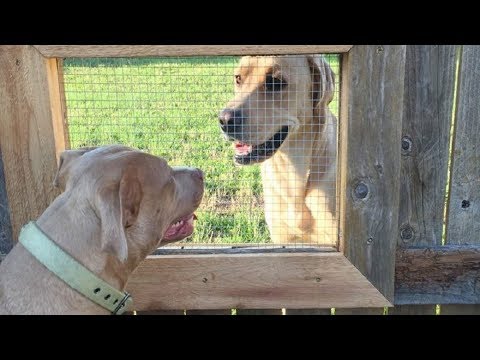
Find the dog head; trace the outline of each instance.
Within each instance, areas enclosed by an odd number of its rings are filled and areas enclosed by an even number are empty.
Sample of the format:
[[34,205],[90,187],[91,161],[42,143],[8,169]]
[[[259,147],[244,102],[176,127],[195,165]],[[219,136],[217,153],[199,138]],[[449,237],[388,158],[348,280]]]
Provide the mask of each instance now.
[[61,155],[58,170],[53,184],[67,193],[69,198],[79,201],[85,199],[100,221],[101,245],[102,250],[115,256],[123,263],[131,253],[145,257],[157,247],[166,243],[179,240],[191,235],[193,231],[194,211],[198,208],[203,196],[204,187],[202,171],[196,168],[180,167],[170,167],[164,159],[123,146],[113,145],[109,146],[64,151]]
[[246,56],[241,59],[234,75],[235,89],[235,96],[219,114],[220,128],[228,139],[234,141],[235,153],[234,161],[238,164],[242,165],[261,162],[271,157],[287,140],[294,133],[301,130],[303,124],[316,123],[322,124],[322,110],[326,109],[333,98],[334,92],[334,73],[326,61],[320,56]]

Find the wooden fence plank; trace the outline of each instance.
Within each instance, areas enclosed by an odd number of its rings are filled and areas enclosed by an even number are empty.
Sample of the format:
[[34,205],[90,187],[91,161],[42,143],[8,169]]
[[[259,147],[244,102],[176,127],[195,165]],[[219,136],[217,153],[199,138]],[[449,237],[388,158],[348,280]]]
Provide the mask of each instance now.
[[286,309],[285,311],[285,315],[331,315],[331,308],[327,308],[323,309]]
[[232,310],[230,309],[213,309],[209,310],[186,310],[186,315],[232,315]]
[[[447,223],[447,244],[480,244],[480,140],[480,110],[479,106],[480,92],[480,46],[461,46],[457,98],[455,133],[451,177],[451,184],[449,208]],[[480,305],[463,308],[463,306],[447,305],[441,307],[441,314],[480,313]],[[478,292],[480,288],[480,284],[476,280],[474,289]]]
[[283,307],[296,309],[305,308],[328,308],[334,305],[346,307],[375,306],[389,306],[387,301],[341,253],[311,253],[271,254],[213,255],[174,255],[150,256],[139,266],[128,283],[127,288],[134,298],[135,307],[138,311],[160,309],[166,310],[187,309],[194,310],[223,309],[279,309]]
[[436,246],[442,244],[442,233],[449,146],[450,121],[452,113],[455,77],[455,46],[414,45],[407,47],[407,54],[405,74],[405,89],[402,143],[402,157],[399,224],[399,246]]
[[436,305],[427,304],[429,305],[396,305],[388,310],[388,315],[436,315]]
[[282,309],[237,309],[236,312],[237,315],[282,315]]
[[394,292],[394,272],[396,239],[394,235],[398,228],[398,218],[400,175],[400,147],[404,84],[405,58],[405,46],[354,46],[348,54],[343,56],[341,113],[340,130],[340,188],[346,192],[341,194],[340,248],[344,250],[347,257],[388,299],[393,300]]
[[[449,155],[450,126],[454,96],[455,74],[455,56],[456,46],[407,45],[405,72],[404,112],[402,126],[402,150],[398,246],[431,246],[442,245],[442,236],[448,159]],[[410,310],[406,304],[401,309],[402,314],[435,313],[436,304],[428,305],[412,305]],[[398,309],[392,313],[400,313]]]
[[45,57],[56,57],[60,58],[69,57],[138,57],[163,56],[186,56],[225,55],[254,55],[277,54],[294,54],[317,53],[342,53],[347,52],[351,49],[352,45],[37,45],[35,46]]
[[384,308],[355,308],[351,309],[347,308],[346,309],[340,308],[336,308],[335,311],[335,315],[384,315]]
[[60,100],[56,59],[45,59],[33,46],[1,46],[0,51],[0,108],[2,112],[0,119],[0,145],[2,152],[8,200],[11,215],[12,237],[16,241],[20,228],[27,222],[38,217],[59,193],[52,184],[57,168],[57,155],[65,148],[63,122]]
[[480,315],[480,305],[441,305],[440,315]]
[[6,188],[5,182],[3,162],[2,158],[1,147],[0,149],[0,254],[6,254],[10,251],[13,246],[12,233],[11,228],[9,208],[8,204]]
[[174,315],[183,316],[185,315],[183,310],[153,310],[149,311],[138,311],[137,310],[136,315]]
[[401,305],[406,304],[440,304],[451,304],[460,303],[469,304],[480,303],[480,282],[478,281],[480,272],[480,246],[458,245],[451,245],[432,248],[401,248],[397,249],[395,304]]

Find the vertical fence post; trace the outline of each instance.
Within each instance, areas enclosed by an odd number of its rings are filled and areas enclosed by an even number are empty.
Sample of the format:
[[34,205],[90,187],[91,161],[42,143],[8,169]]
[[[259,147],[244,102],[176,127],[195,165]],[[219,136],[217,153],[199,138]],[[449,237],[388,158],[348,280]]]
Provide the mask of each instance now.
[[[447,235],[446,244],[468,245],[480,245],[480,137],[480,110],[479,106],[480,92],[480,46],[461,46],[459,62],[459,73],[456,100],[454,143],[451,176],[450,198],[447,222]],[[480,314],[480,305],[442,305],[441,314]],[[480,292],[480,284],[475,280],[469,285],[469,291]]]
[[[343,69],[340,129],[340,187],[345,190],[340,199],[341,215],[340,223],[341,235],[340,246],[348,258],[372,283],[388,299],[393,303],[396,233],[398,225],[398,217],[400,177],[400,144],[404,86],[405,46],[376,46],[354,46],[344,58]],[[336,313],[348,313],[349,310],[336,309]],[[382,308],[369,313],[384,313]]]
[[52,183],[57,167],[57,158],[66,145],[65,130],[58,77],[57,58],[46,59],[32,46],[1,46],[0,51],[0,108],[2,112],[0,119],[0,147],[2,151],[5,180],[10,211],[10,217],[14,241],[16,241],[20,228],[27,222],[37,218],[58,194]]
[[[442,236],[449,151],[450,131],[454,94],[455,76],[455,58],[456,46],[444,45],[439,46],[423,45],[407,46],[405,73],[405,88],[402,130],[402,138],[398,141],[402,149],[399,224],[398,233],[398,247],[421,246],[441,246]],[[435,314],[436,310],[435,304],[429,305],[409,305],[397,306],[388,313],[394,314]],[[397,287],[397,292],[402,290]]]

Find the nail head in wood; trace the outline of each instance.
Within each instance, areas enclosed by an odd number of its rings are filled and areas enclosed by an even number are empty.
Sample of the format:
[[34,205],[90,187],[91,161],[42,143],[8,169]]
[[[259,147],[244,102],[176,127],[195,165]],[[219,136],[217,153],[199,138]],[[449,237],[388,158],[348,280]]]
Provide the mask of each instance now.
[[401,239],[405,242],[410,242],[414,237],[414,229],[408,224],[404,224],[400,229],[400,235]]
[[413,141],[412,140],[409,136],[403,136],[401,142],[402,150],[402,154],[405,155],[409,154],[412,150]]
[[364,199],[367,197],[369,190],[368,186],[363,182],[359,182],[355,187],[354,190],[354,194],[357,199]]

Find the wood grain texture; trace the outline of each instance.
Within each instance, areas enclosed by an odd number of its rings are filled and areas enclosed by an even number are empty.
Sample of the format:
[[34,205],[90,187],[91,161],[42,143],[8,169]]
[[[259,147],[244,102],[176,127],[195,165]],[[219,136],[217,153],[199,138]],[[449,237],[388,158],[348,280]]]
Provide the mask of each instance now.
[[440,310],[440,314],[443,315],[480,315],[480,306],[478,305],[442,305]]
[[[56,110],[61,112],[56,114],[57,118],[54,123],[57,127],[60,126],[62,128],[57,130],[59,131],[63,130],[63,147],[66,149],[71,149],[70,142],[68,124],[68,112],[64,84],[65,86],[63,62],[63,59],[58,58],[51,62],[52,63],[56,63],[56,71],[58,86],[58,92],[59,96],[58,101],[59,106]],[[61,150],[61,145],[57,150]],[[57,90],[54,91],[56,94]]]
[[237,309],[236,312],[237,315],[283,315],[282,310],[283,309]]
[[480,213],[480,116],[480,108],[478,102],[480,98],[480,46],[463,46],[461,58],[456,115],[456,123],[451,180],[450,202],[449,207],[447,235],[447,244],[480,244],[480,223],[479,219]]
[[331,315],[331,311],[330,307],[325,309],[286,309],[285,311],[285,315]]
[[11,228],[10,217],[10,213],[8,204],[6,187],[5,182],[4,170],[1,149],[0,147],[0,254],[6,254],[10,251],[13,246],[12,232]]
[[232,314],[232,310],[230,309],[213,309],[209,310],[186,310],[186,315],[226,315],[231,316]]
[[396,305],[388,310],[388,315],[436,315],[436,305]]
[[348,52],[352,47],[352,45],[34,45],[45,57],[55,57],[59,58],[70,57],[139,57],[162,56],[193,56],[216,55],[255,55],[278,54],[332,53],[341,53]]
[[[388,299],[393,299],[396,236],[398,225],[400,174],[400,145],[403,103],[405,60],[405,46],[354,46],[345,58],[342,72],[343,76],[340,129],[340,141],[341,187],[340,248],[344,250],[347,257]],[[355,197],[356,189],[361,198]]]
[[14,241],[16,241],[21,226],[31,220],[36,219],[59,193],[52,184],[57,168],[56,156],[64,149],[61,111],[56,61],[55,59],[47,60],[31,46],[1,46],[0,51],[0,108],[2,112],[0,119],[0,145],[2,152],[7,191]]
[[[457,105],[455,117],[455,133],[452,165],[449,209],[447,221],[447,244],[480,245],[480,141],[480,110],[479,106],[480,92],[480,46],[461,46],[460,59],[457,98]],[[442,307],[441,313],[460,313],[464,310],[460,307],[451,305]],[[477,269],[476,287],[471,290],[476,290],[477,303],[480,303],[480,287],[477,283],[480,277]],[[469,308],[470,312],[480,313],[480,305],[476,305],[479,309]]]
[[397,253],[395,285],[395,305],[412,304],[455,304],[460,303],[469,304],[480,303],[480,246],[455,245],[432,248],[414,248],[398,249]]
[[166,315],[168,316],[173,315],[180,316],[184,316],[185,314],[183,310],[153,310],[149,311],[137,311],[136,315],[159,315],[163,316]]
[[[442,244],[442,234],[448,161],[449,155],[450,127],[454,97],[456,46],[411,45],[406,49],[404,108],[402,131],[402,143],[400,199],[398,242],[399,246],[435,246]],[[391,309],[393,314],[435,314],[435,304],[430,305],[405,305],[398,309]]]
[[196,255],[178,255],[150,256],[136,270],[129,282],[127,288],[134,298],[136,310],[163,309],[161,310],[178,309],[200,310],[209,309],[236,309],[329,308],[335,305],[346,307],[359,307],[388,306],[388,301],[339,253],[304,253],[306,254]]
[[351,309],[347,308],[348,309],[336,308],[335,311],[335,315],[384,315],[384,308],[380,307],[381,308],[355,308]]
[[455,78],[455,56],[456,46],[447,46],[416,45],[407,47],[405,73],[404,114],[403,118],[399,225],[399,235],[402,229],[408,229],[398,239],[398,246],[434,246],[442,244],[442,232],[449,151],[450,127],[452,113]]

